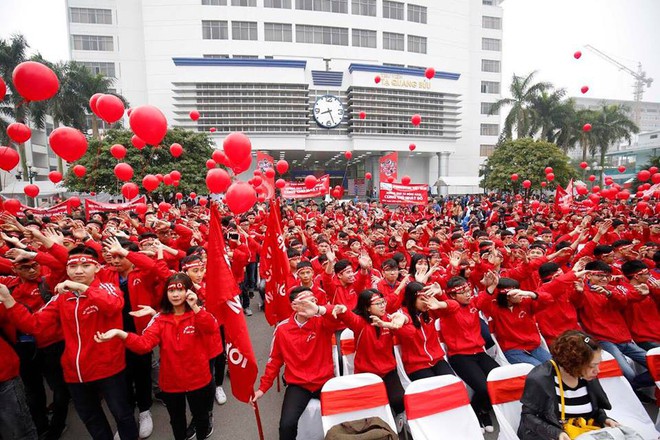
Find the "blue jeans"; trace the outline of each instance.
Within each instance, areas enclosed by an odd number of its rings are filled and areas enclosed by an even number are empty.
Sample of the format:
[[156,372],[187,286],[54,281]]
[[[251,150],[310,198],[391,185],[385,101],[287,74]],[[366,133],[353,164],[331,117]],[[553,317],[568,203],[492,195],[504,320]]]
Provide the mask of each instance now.
[[524,363],[528,363],[537,366],[551,360],[551,356],[549,352],[540,346],[531,351],[521,350],[517,349],[505,351],[504,354],[506,358],[511,364]]
[[37,432],[31,417],[27,403],[23,384],[19,377],[17,377],[0,383],[0,431],[4,438],[19,440],[38,440]]
[[621,343],[617,344],[607,341],[600,341],[601,347],[615,358],[624,375],[634,389],[653,386],[654,382],[651,377],[648,371],[641,374],[637,375],[623,355],[627,356],[640,365],[647,369],[646,355],[646,351],[633,342]]

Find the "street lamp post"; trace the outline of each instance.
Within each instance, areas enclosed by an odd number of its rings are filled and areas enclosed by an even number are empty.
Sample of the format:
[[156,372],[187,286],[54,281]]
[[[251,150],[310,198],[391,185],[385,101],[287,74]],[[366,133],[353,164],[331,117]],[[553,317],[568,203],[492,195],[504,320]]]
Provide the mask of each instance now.
[[[38,172],[36,171],[35,170],[31,163],[28,162],[27,165],[27,176],[24,176],[22,171],[18,170],[16,173],[16,179],[20,181],[27,177],[28,180],[30,184],[33,184],[34,179],[37,175],[38,177]],[[28,201],[32,201],[31,205],[36,206],[36,204],[33,198],[29,197],[28,196]]]

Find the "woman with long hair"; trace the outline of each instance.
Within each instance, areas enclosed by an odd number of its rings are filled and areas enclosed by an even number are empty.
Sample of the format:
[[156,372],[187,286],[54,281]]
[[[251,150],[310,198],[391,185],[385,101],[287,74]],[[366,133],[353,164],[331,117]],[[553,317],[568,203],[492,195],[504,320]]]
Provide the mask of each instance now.
[[124,340],[127,348],[139,354],[151,351],[156,345],[160,345],[160,364],[159,383],[168,412],[175,440],[184,440],[186,436],[186,399],[196,426],[196,438],[200,440],[208,437],[214,428],[210,425],[209,408],[212,404],[214,390],[212,386],[207,346],[210,335],[219,333],[218,324],[212,315],[200,307],[191,278],[183,273],[177,273],[167,279],[161,304],[161,311],[154,316],[142,335],[126,332],[120,329],[112,329],[102,333],[98,332],[94,339],[99,343],[108,341],[116,337]]

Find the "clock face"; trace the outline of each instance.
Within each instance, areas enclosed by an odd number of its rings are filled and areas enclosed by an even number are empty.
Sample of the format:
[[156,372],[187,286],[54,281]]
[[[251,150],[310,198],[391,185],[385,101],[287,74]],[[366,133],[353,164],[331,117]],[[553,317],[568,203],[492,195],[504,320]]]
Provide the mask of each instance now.
[[324,95],[317,99],[313,107],[313,113],[315,121],[320,127],[327,128],[333,128],[338,126],[344,118],[344,109],[343,105],[338,97],[331,95]]

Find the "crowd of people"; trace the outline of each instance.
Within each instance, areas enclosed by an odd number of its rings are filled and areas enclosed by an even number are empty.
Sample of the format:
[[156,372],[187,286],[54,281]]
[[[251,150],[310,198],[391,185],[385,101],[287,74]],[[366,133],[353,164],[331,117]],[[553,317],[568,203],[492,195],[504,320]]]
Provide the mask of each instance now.
[[[308,403],[335,374],[332,337],[347,328],[355,332],[355,373],[370,372],[382,377],[393,413],[404,413],[403,392],[393,348],[398,344],[405,373],[412,381],[444,374],[455,374],[474,390],[471,403],[484,432],[493,432],[492,409],[486,385],[487,374],[499,365],[492,356],[498,349],[509,363],[530,363],[546,376],[532,375],[545,392],[553,358],[558,362],[568,386],[592,390],[601,357],[590,354],[602,349],[612,354],[641,401],[650,397],[641,390],[654,384],[646,367],[646,351],[660,345],[660,203],[640,212],[624,201],[563,213],[549,203],[492,195],[437,199],[425,206],[383,206],[377,202],[299,201],[281,207],[282,228],[290,270],[286,285],[292,315],[275,326],[271,352],[251,401],[255,402],[270,389],[284,367],[285,392],[279,428],[280,439],[295,440],[299,419]],[[258,203],[249,212],[235,216],[220,203],[206,208],[189,201],[162,213],[155,204],[143,216],[132,212],[83,213],[79,210],[49,218],[25,212],[16,217],[6,213],[0,215],[0,358],[0,439],[59,439],[66,427],[70,400],[92,438],[98,440],[147,438],[154,426],[150,410],[155,396],[166,404],[175,440],[208,438],[212,434],[214,405],[227,402],[223,386],[225,364],[223,324],[205,309],[206,281],[209,228],[209,209],[219,209],[231,271],[240,289],[244,314],[251,317],[255,292],[265,293],[258,277],[258,266],[267,227],[268,204]],[[534,408],[539,394],[525,392],[520,436],[527,439],[541,433],[563,439],[561,429],[541,425]],[[576,416],[598,419],[601,425],[613,424],[596,405],[579,405]],[[578,367],[560,348],[577,342],[587,344],[572,351],[585,354]],[[118,427],[115,435],[103,411],[100,399],[104,399]],[[152,371],[158,370],[158,388],[152,386]],[[45,383],[52,391],[52,403],[48,405]],[[548,417],[560,419],[556,405]],[[626,357],[642,367],[633,370]],[[187,420],[186,403],[193,419]]]

